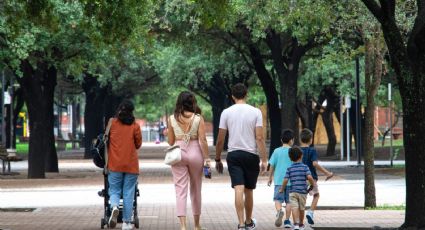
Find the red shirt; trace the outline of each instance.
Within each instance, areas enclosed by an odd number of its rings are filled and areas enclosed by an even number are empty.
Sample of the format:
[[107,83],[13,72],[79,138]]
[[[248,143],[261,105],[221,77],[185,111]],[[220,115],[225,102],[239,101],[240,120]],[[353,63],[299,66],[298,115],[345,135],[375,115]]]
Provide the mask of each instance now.
[[121,123],[118,119],[114,118],[112,122],[109,135],[108,162],[108,170],[116,172],[121,172],[137,174],[139,173],[139,166],[137,149],[141,146],[142,142],[141,131],[140,126],[136,123],[128,125]]

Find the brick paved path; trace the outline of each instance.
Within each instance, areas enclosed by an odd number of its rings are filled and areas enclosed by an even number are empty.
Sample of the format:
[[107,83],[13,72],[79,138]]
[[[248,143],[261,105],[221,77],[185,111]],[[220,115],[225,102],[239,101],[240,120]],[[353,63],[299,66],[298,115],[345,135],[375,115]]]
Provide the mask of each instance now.
[[[0,229],[100,229],[100,219],[103,215],[103,208],[102,199],[95,194],[103,185],[103,178],[100,170],[94,167],[89,160],[60,160],[60,174],[48,174],[48,180],[31,180],[25,179],[25,169],[21,170],[21,175],[16,176],[0,177],[0,225]],[[404,219],[404,211],[379,211],[347,210],[345,206],[358,206],[362,204],[363,189],[360,170],[350,168],[341,170],[332,181],[320,184],[322,193],[319,205],[328,205],[342,210],[318,210],[315,214],[316,228],[321,229],[336,227],[341,229],[354,228],[370,229],[375,226],[383,228],[395,228],[401,225]],[[139,208],[139,214],[141,229],[152,230],[164,230],[179,229],[178,221],[175,215],[174,191],[171,178],[170,169],[162,164],[162,150],[154,150],[141,157],[141,176],[138,181],[142,196],[138,198]],[[214,174],[212,180],[205,181],[203,189],[203,213],[201,217],[201,224],[209,230],[228,230],[235,229],[237,220],[233,203],[233,190],[229,187],[229,175],[220,175]],[[254,193],[255,200],[254,216],[258,221],[258,229],[283,229],[274,227],[274,206],[271,200],[271,189],[264,185],[267,178],[261,177],[259,187]],[[377,185],[378,201],[383,199],[383,203],[396,200],[392,194],[399,194],[403,197],[404,185],[400,181],[402,177],[390,175],[379,175],[375,177],[380,181]],[[11,207],[32,207],[37,208],[32,212],[6,212],[2,209]],[[193,223],[189,217],[189,229],[193,229]],[[188,207],[190,216],[190,203]]]
[[[40,208],[32,212],[4,212],[0,213],[0,228],[17,230],[20,229],[50,229],[54,230],[59,229],[100,229],[100,219],[103,214],[102,206],[89,206],[85,207],[72,207]],[[318,228],[330,227],[370,228],[374,226],[378,226],[382,228],[389,227],[395,228],[401,225],[404,217],[403,212],[397,211],[374,211],[352,210],[318,210],[315,217]],[[139,209],[140,225],[141,229],[150,230],[178,230],[178,221],[174,214],[174,204],[150,204],[142,205]],[[206,228],[212,230],[224,230],[235,229],[236,214],[232,205],[227,203],[204,204],[201,220],[202,225]],[[258,229],[284,229],[274,227],[274,212],[269,205],[262,204],[255,206],[254,215],[258,220]],[[190,229],[193,229],[193,224],[189,219]]]

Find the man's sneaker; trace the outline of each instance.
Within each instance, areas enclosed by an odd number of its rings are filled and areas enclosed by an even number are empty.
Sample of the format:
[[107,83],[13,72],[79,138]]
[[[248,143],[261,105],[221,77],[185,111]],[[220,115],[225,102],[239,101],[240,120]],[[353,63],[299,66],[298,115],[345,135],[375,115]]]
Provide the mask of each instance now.
[[299,227],[300,230],[305,230],[305,225],[304,224],[300,224]]
[[119,214],[119,210],[118,207],[114,206],[112,210],[111,215],[108,222],[109,228],[115,228],[117,223],[117,219]]
[[289,219],[288,219],[284,221],[284,227],[287,228],[292,228],[292,225]]
[[294,228],[292,229],[296,230],[300,230],[299,225],[298,224],[294,224]]
[[126,223],[125,221],[122,225],[122,230],[132,230],[133,228],[132,224],[130,223]]
[[254,230],[256,227],[256,221],[253,217],[251,220],[251,223],[247,224],[245,221],[245,229],[248,230]]
[[307,211],[306,217],[308,222],[310,225],[314,225],[314,214],[313,212],[309,210],[310,211]]
[[282,220],[284,215],[284,211],[283,210],[279,210],[279,212],[278,210],[276,216],[275,225],[276,227],[280,227],[282,224]]

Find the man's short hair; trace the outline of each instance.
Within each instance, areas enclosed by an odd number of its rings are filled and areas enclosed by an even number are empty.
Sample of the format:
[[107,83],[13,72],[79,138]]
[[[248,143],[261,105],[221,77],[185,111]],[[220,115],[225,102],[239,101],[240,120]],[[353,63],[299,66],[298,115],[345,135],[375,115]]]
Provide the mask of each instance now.
[[293,147],[289,149],[289,156],[291,160],[291,161],[295,162],[299,160],[302,156],[302,154],[303,154],[301,149],[297,146],[293,146]]
[[313,132],[310,130],[306,128],[304,129],[300,132],[300,138],[302,143],[307,143],[311,141],[313,136]]
[[294,139],[294,132],[290,129],[284,129],[281,134],[281,139],[282,143],[287,144],[292,140]]
[[244,84],[240,83],[236,83],[231,89],[232,96],[236,98],[237,99],[244,99],[246,97],[247,93],[247,88]]

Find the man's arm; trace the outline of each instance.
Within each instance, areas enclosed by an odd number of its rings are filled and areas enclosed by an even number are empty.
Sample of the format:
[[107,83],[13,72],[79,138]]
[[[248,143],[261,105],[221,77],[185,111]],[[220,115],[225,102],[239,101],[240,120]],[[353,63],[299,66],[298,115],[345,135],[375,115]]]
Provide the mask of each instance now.
[[257,126],[255,130],[256,138],[256,142],[260,157],[262,162],[261,163],[261,172],[265,172],[267,165],[267,159],[265,143],[263,132],[263,128],[259,126]]
[[227,130],[225,129],[221,129],[220,127],[219,132],[217,137],[216,148],[216,154],[215,159],[217,160],[221,159],[221,154],[223,149],[225,137],[227,133]]
[[227,133],[227,130],[225,129],[220,128],[219,131],[217,138],[216,147],[216,157],[215,155],[216,166],[215,164],[216,169],[219,173],[223,173],[223,165],[221,161],[221,153],[223,149],[225,137]]

